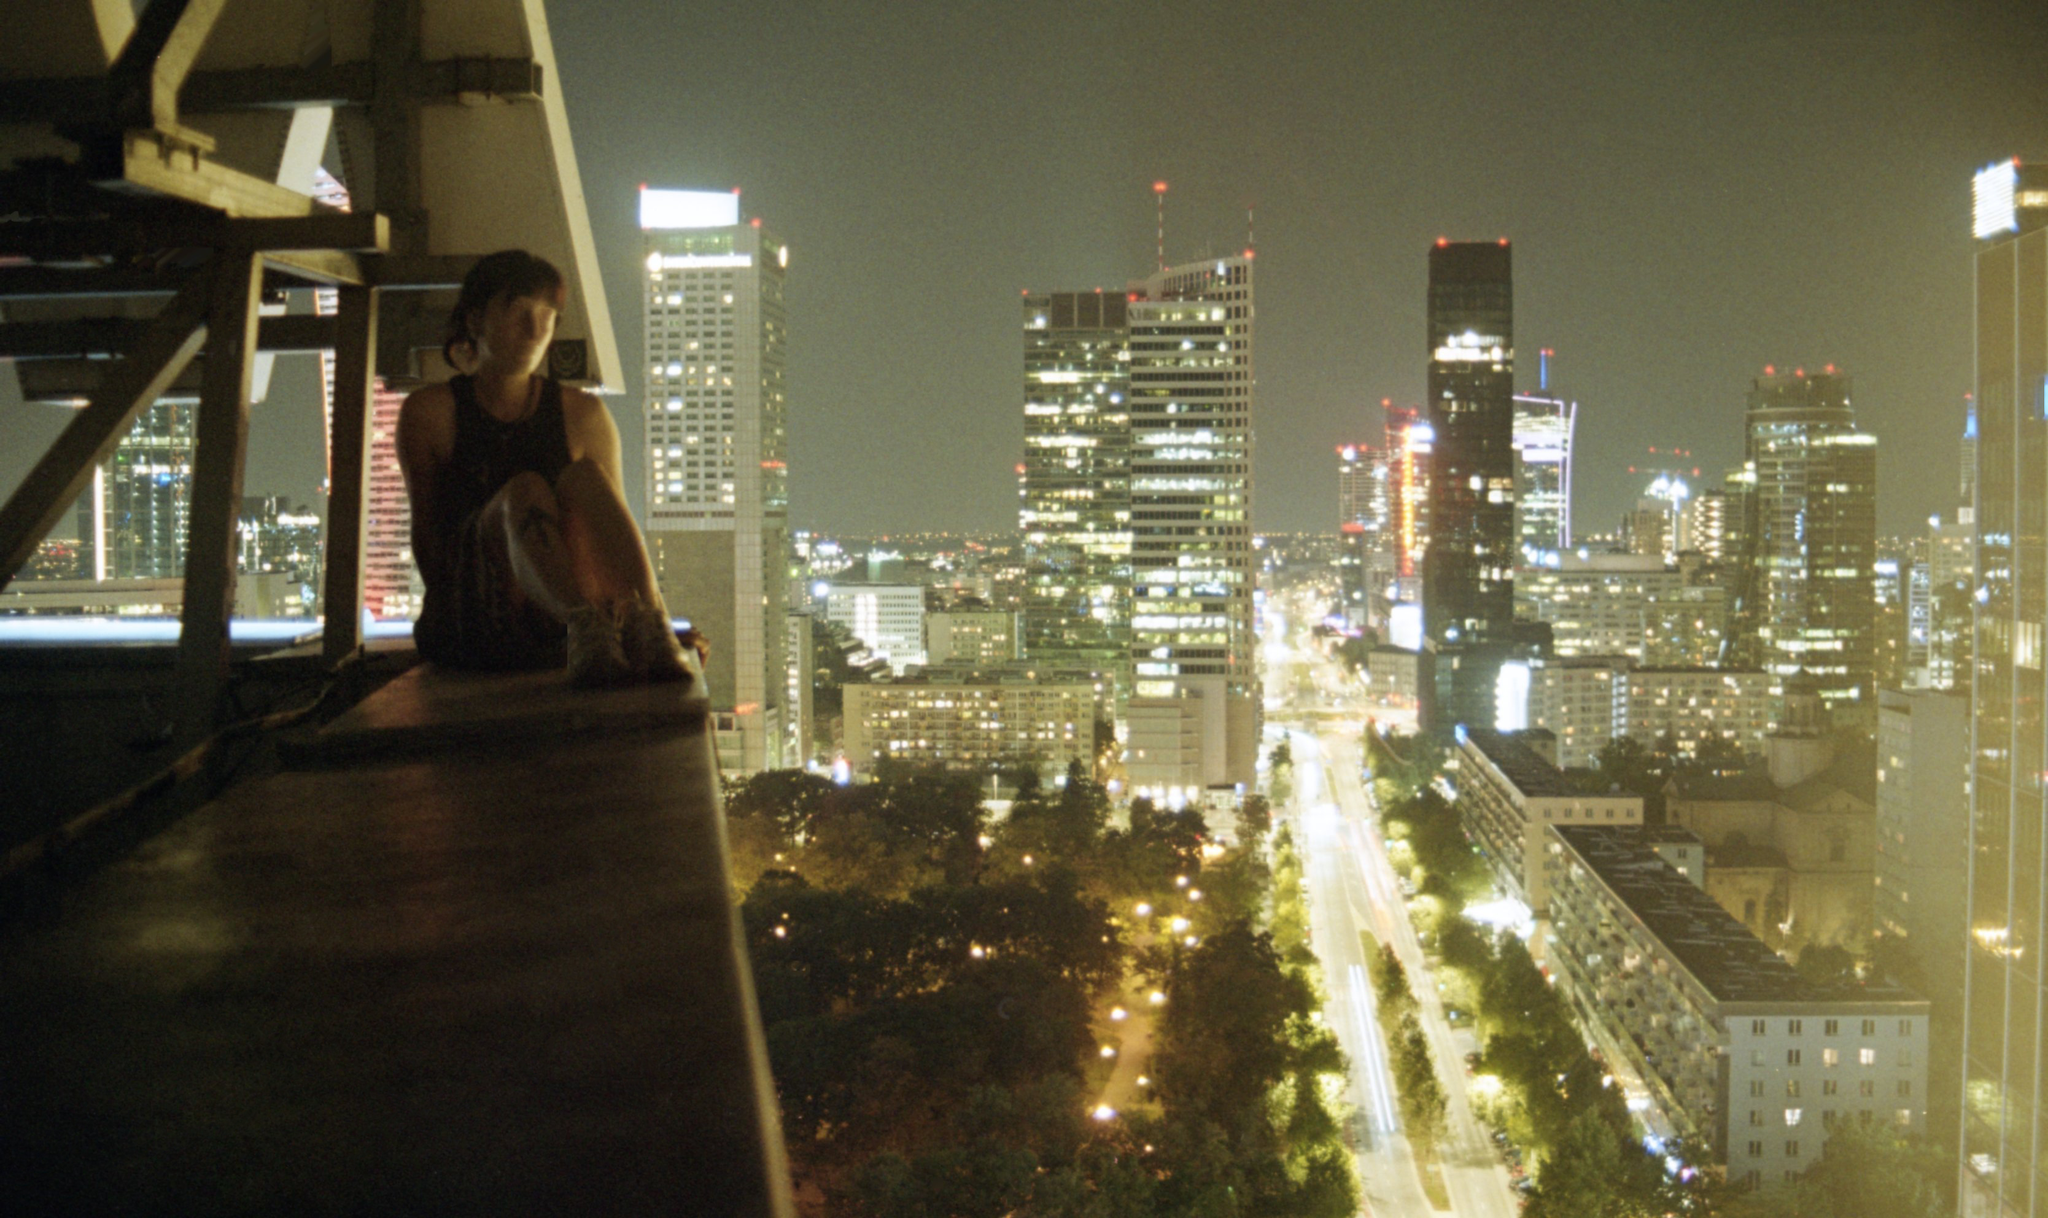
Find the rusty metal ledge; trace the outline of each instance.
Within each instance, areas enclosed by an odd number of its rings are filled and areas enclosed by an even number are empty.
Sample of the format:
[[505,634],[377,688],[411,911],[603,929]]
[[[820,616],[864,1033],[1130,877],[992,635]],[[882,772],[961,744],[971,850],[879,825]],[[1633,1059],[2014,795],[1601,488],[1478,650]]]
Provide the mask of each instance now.
[[328,729],[358,753],[345,767],[279,772],[234,788],[80,886],[54,922],[0,930],[0,1174],[18,1211],[45,1214],[790,1214],[787,1176],[751,982],[728,889],[722,808],[701,706],[673,689],[580,693],[554,676],[455,678],[416,669]]

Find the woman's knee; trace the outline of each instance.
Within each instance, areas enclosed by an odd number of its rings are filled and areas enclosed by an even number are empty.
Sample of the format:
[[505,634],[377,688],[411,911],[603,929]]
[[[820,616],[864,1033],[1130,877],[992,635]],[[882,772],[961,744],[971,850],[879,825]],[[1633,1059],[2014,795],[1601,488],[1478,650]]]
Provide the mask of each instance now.
[[554,489],[540,474],[528,471],[513,475],[494,497],[491,505],[514,529],[524,529],[525,522],[538,518],[555,519],[561,509]]

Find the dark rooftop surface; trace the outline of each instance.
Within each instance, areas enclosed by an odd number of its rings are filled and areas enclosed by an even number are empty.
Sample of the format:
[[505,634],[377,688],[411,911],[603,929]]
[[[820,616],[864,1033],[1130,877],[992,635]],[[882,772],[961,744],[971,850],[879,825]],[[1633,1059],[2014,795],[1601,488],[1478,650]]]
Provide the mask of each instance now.
[[1527,797],[1570,797],[1584,794],[1572,785],[1561,770],[1551,764],[1513,734],[1486,729],[1465,728],[1466,737]]
[[329,726],[290,769],[239,784],[67,893],[55,917],[0,926],[0,1170],[12,1212],[42,1214],[787,1214],[787,1179],[756,1009],[728,885],[722,817],[703,703],[674,686],[590,693],[567,690],[558,674],[457,676],[412,670]]
[[1721,1003],[1918,1001],[1917,996],[1898,988],[1873,986],[1821,987],[1811,982],[1757,938],[1713,898],[1655,854],[1641,830],[1621,827],[1552,825],[1561,839]]
[[1676,825],[1630,827],[1636,841],[1648,844],[1671,844],[1702,845],[1702,839],[1691,829]]

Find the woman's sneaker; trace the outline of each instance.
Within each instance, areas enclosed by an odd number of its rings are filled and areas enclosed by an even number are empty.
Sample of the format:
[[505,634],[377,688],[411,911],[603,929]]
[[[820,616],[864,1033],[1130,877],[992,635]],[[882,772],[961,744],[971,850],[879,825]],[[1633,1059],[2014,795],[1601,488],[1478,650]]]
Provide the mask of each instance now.
[[647,605],[636,600],[627,603],[622,609],[619,631],[626,660],[632,672],[643,679],[656,682],[691,680],[693,670],[686,660],[672,622],[660,607]]
[[621,633],[608,614],[595,605],[586,605],[570,613],[567,625],[567,669],[570,685],[586,688],[610,686],[623,683],[633,677],[634,669],[629,663],[622,645]]

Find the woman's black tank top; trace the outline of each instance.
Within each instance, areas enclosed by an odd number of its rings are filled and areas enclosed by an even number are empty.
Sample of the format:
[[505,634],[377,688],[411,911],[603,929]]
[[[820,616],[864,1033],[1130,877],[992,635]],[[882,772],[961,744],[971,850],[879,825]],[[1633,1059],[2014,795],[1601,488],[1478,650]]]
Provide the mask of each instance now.
[[[553,484],[570,462],[560,384],[554,378],[543,379],[536,407],[525,418],[509,423],[494,419],[480,407],[471,375],[459,375],[448,382],[455,404],[455,439],[450,458],[435,474],[434,534],[451,542],[466,528],[471,517],[491,500],[515,475],[531,470]],[[447,584],[455,573],[421,570],[427,589],[422,617],[431,617],[437,606],[437,586]],[[459,548],[450,543],[442,551],[453,560]]]

